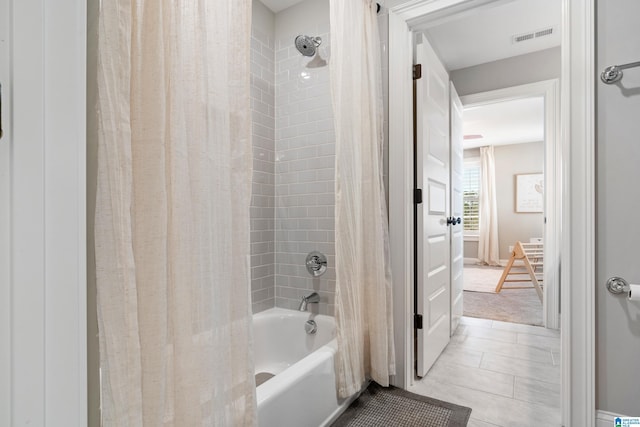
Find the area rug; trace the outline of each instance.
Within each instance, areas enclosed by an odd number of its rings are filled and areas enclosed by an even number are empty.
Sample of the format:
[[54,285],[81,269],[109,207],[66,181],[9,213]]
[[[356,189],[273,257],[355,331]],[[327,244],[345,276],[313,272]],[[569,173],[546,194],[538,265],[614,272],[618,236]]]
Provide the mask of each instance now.
[[463,271],[464,287],[464,291],[495,293],[495,289],[504,270],[504,267],[495,267],[465,266]]
[[464,316],[503,321],[513,323],[519,323],[539,326],[543,325],[542,310],[542,304],[539,299],[535,289],[520,289],[502,290],[499,294],[491,293],[475,292],[465,291],[463,297],[463,308]]
[[384,388],[372,382],[370,386],[366,389],[332,425],[332,427],[363,427],[382,426],[389,427],[393,426],[404,427],[463,427],[467,425],[471,412],[470,408],[457,405],[408,392],[394,387]]
[[[479,292],[496,293],[496,288],[504,271],[504,267],[474,266],[465,265],[463,273],[465,291]],[[505,284],[504,287],[513,286],[531,286],[531,281],[527,275],[521,275],[522,282],[513,282]],[[513,271],[525,271],[521,265],[515,265]],[[518,277],[512,275],[508,278],[511,280]]]

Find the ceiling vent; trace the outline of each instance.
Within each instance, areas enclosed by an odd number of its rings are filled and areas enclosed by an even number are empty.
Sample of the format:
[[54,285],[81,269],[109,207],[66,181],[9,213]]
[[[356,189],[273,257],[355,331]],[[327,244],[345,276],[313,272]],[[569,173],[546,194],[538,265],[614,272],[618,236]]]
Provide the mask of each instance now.
[[552,35],[554,32],[554,28],[552,27],[547,28],[522,34],[512,36],[512,43],[514,44],[543,37]]

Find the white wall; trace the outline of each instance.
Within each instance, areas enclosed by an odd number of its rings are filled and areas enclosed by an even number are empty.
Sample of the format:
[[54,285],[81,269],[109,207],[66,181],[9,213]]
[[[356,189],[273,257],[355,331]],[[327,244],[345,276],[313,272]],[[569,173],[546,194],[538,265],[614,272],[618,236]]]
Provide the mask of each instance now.
[[[620,276],[634,283],[640,283],[640,226],[636,219],[640,210],[640,198],[638,186],[640,179],[640,145],[637,138],[640,133],[640,68],[624,70],[624,77],[618,85],[606,85],[597,80],[597,223],[596,280],[597,294],[597,350],[596,354],[597,386],[597,409],[633,416],[640,416],[640,369],[638,365],[640,350],[640,304],[627,302],[623,297],[610,295],[604,287],[606,279],[611,276]],[[609,65],[640,61],[640,27],[637,20],[640,15],[640,2],[633,0],[597,0],[597,73]]]
[[516,241],[528,242],[531,237],[543,237],[544,219],[543,213],[515,213],[515,174],[542,173],[544,166],[544,142],[531,143],[496,146],[494,153],[496,165],[496,181],[500,254],[500,259],[506,259],[510,258],[509,246],[514,245]]
[[487,63],[452,71],[450,76],[460,96],[531,83],[558,78],[560,77],[561,65],[560,47],[550,49]]
[[[452,71],[450,77],[460,96],[473,94],[552,79],[559,78],[561,71],[561,64],[560,47],[549,49]],[[500,260],[509,258],[508,246],[514,243],[504,243],[517,237],[529,239],[521,233],[513,234],[509,231],[514,227],[508,226],[505,234],[500,229]],[[477,258],[478,243],[474,241],[464,241],[464,258]],[[541,236],[542,230],[538,233],[532,218],[539,216],[534,214],[519,214],[527,217],[524,221],[527,225],[528,233],[536,231],[536,237]],[[465,152],[465,156],[479,156],[479,149],[472,154]],[[502,213],[507,212],[506,201],[501,208]],[[502,179],[503,187],[509,187],[508,183]],[[520,169],[528,167],[528,163],[524,163]],[[544,164],[542,160],[542,165],[536,168],[541,171]]]
[[[509,246],[513,246],[516,241],[528,242],[531,237],[543,237],[544,223],[544,213],[515,213],[515,174],[543,173],[544,161],[544,142],[534,142],[530,143],[503,145],[494,147],[496,185],[497,201],[500,259],[505,260],[510,257]],[[478,243],[473,241],[465,241],[465,258],[477,258]],[[465,150],[465,157],[479,157],[479,149]]]

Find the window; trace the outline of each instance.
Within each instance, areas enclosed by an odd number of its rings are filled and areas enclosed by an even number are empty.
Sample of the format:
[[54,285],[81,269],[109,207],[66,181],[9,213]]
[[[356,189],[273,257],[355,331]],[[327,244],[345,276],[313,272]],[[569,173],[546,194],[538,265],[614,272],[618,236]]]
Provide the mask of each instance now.
[[480,180],[480,162],[478,158],[465,159],[464,167],[463,188],[463,197],[464,209],[463,214],[464,234],[467,236],[477,236],[479,231],[479,202]]

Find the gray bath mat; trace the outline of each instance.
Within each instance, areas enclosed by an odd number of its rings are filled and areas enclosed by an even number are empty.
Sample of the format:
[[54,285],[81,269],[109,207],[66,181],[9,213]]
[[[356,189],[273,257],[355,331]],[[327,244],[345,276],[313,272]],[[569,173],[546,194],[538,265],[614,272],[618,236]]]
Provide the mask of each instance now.
[[332,425],[332,427],[365,427],[382,426],[389,427],[393,426],[404,427],[466,427],[472,409],[419,395],[394,387],[384,388],[372,382],[370,386],[349,407]]

